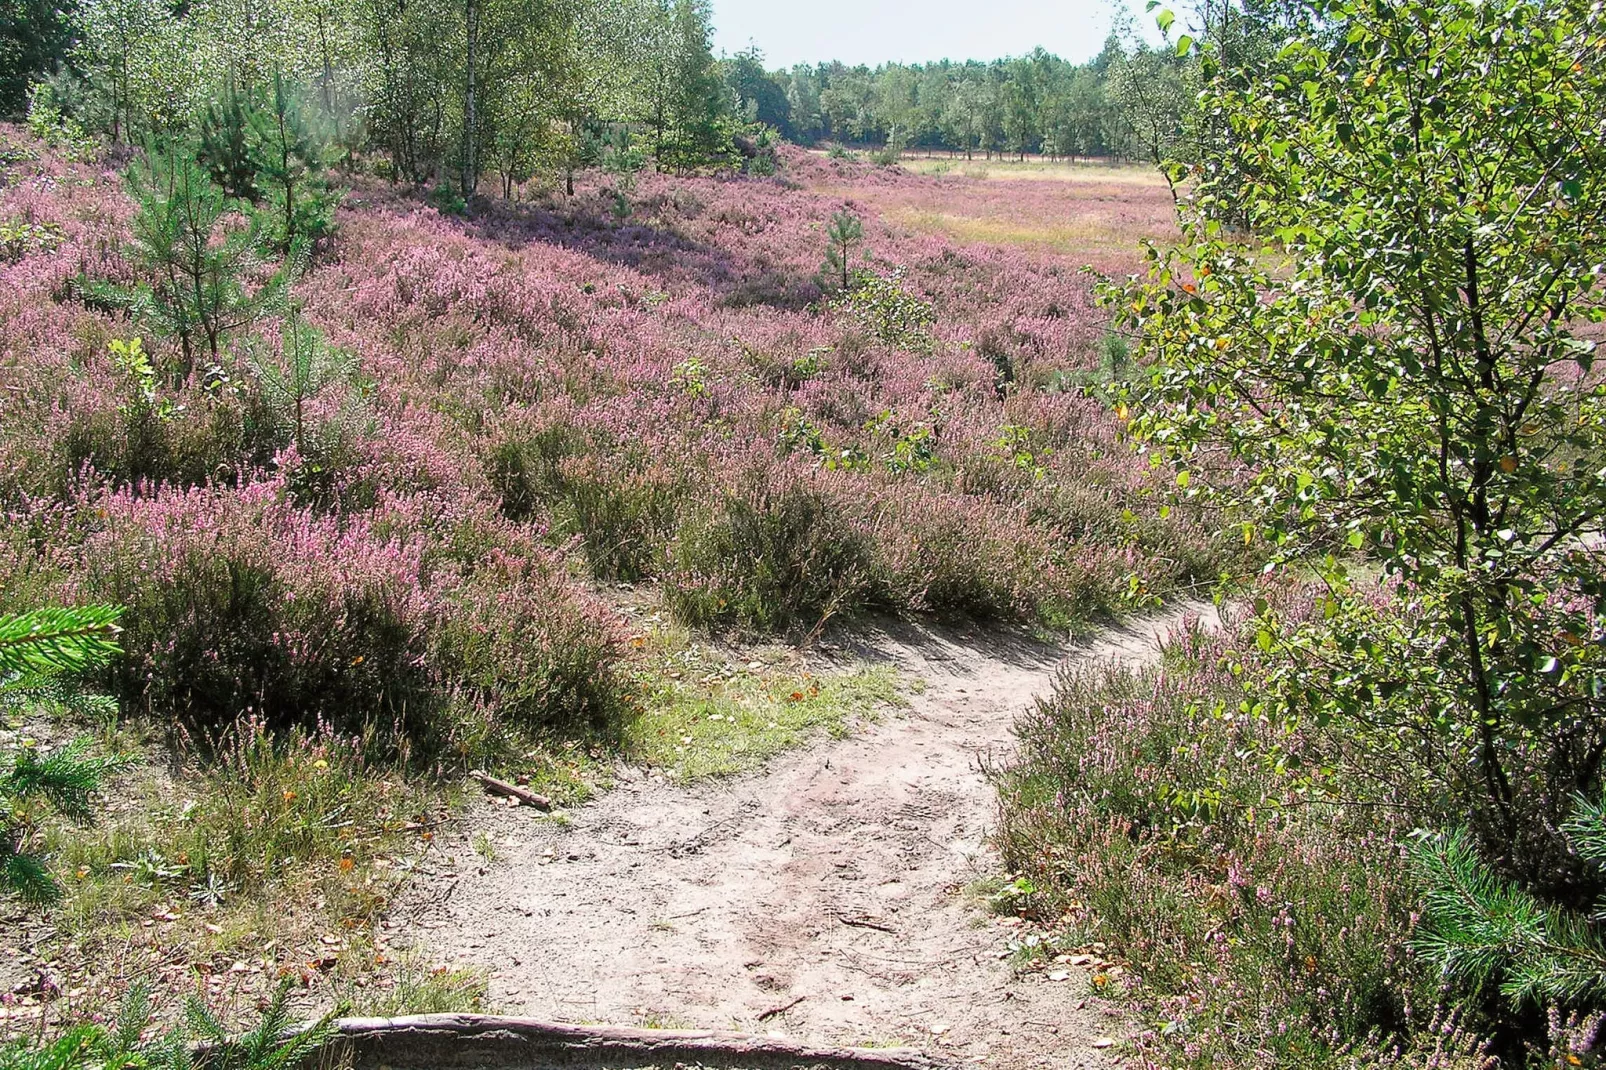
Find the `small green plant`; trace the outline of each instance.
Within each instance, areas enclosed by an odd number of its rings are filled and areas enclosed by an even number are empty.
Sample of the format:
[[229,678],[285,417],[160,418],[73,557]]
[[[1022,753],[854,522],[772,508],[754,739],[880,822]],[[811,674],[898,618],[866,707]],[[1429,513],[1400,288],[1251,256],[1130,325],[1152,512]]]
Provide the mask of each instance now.
[[888,471],[899,473],[929,471],[936,458],[936,432],[930,424],[920,421],[911,426],[901,425],[892,412],[884,411],[865,424],[865,430],[885,444],[882,450],[881,459]]
[[207,168],[214,182],[230,196],[255,202],[259,194],[256,184],[257,170],[251,155],[250,137],[252,126],[253,101],[247,94],[239,90],[231,74],[226,82],[222,99],[208,104],[199,126],[198,158]]
[[747,174],[760,177],[767,177],[775,175],[778,169],[777,147],[781,139],[779,134],[768,126],[761,126],[753,138],[753,154],[745,161],[744,168]]
[[249,124],[248,159],[255,173],[253,182],[265,203],[263,211],[272,246],[287,254],[300,243],[315,242],[332,234],[339,195],[331,190],[325,176],[328,147],[323,132],[312,124],[291,85],[277,73],[271,91],[263,105],[245,113]]
[[0,262],[16,264],[29,255],[54,252],[61,245],[64,235],[59,225],[52,223],[36,223],[17,220],[0,220]]
[[156,371],[143,347],[143,339],[136,337],[128,340],[112,339],[107,344],[114,365],[128,382],[129,400],[120,408],[125,417],[132,421],[153,418],[160,422],[167,422],[173,418],[176,411],[171,400],[159,396]]
[[1019,470],[1029,472],[1035,480],[1043,480],[1047,474],[1046,463],[1053,455],[1053,449],[1035,443],[1032,429],[1024,426],[1007,424],[1002,427],[994,445],[1002,458]]
[[862,243],[863,237],[862,223],[858,217],[845,209],[834,213],[826,228],[827,250],[820,272],[822,282],[844,292],[849,290],[852,280],[852,270],[851,261],[853,250]]
[[301,457],[309,457],[309,406],[330,389],[340,384],[351,384],[355,379],[358,367],[355,355],[349,351],[329,344],[323,333],[304,319],[296,308],[282,326],[280,352],[275,356],[263,345],[254,346],[250,356],[251,367],[269,403],[280,412],[290,427],[292,441]]
[[614,178],[615,186],[612,192],[613,200],[612,211],[617,219],[627,219],[633,212],[631,197],[635,190],[640,175],[647,163],[646,153],[636,144],[628,128],[622,128],[608,134],[604,141],[608,150],[601,158],[602,169]]
[[671,383],[691,397],[700,398],[708,394],[707,380],[707,367],[704,361],[695,356],[678,363],[672,370]]
[[289,262],[270,282],[252,292],[246,288],[246,277],[260,262],[256,251],[261,227],[250,218],[236,224],[238,204],[217,187],[187,146],[152,147],[129,173],[130,186],[138,204],[130,253],[143,281],[131,289],[100,282],[89,286],[90,297],[113,307],[124,307],[166,336],[178,340],[183,359],[177,378],[187,379],[203,351],[219,365],[224,343],[236,332],[249,326],[287,287],[299,265]]
[[[93,799],[104,774],[118,764],[113,759],[88,756],[88,742],[80,740],[46,754],[26,744],[0,766],[0,893],[10,893],[31,904],[46,904],[58,898],[61,891],[36,850],[40,809],[47,807],[72,821],[88,822],[95,814]],[[12,703],[52,695],[66,679],[102,667],[118,652],[116,623],[122,611],[111,606],[89,606],[69,609],[48,608],[0,617],[0,698]]]
[[34,86],[30,94],[27,118],[27,124],[31,134],[70,160],[86,161],[92,158],[99,148],[98,142],[87,134],[82,125],[63,110],[52,85],[48,82],[40,82]]
[[333,1036],[333,1014],[305,1028],[297,1029],[289,1002],[289,983],[280,988],[253,1029],[237,1034],[195,996],[186,1001],[183,1021],[165,1029],[153,1031],[153,1009],[148,988],[136,986],[125,999],[115,1022],[108,1027],[97,1023],[71,1026],[52,1039],[33,1038],[0,1048],[0,1065],[9,1070],[270,1070],[285,1070],[306,1064]]
[[428,201],[442,215],[462,216],[466,214],[468,209],[467,201],[453,184],[443,182],[435,185],[429,192]]
[[864,268],[853,272],[844,291],[832,304],[833,308],[848,315],[858,326],[886,345],[917,352],[928,352],[932,346],[930,328],[935,321],[933,305],[905,289],[901,269],[885,277]]

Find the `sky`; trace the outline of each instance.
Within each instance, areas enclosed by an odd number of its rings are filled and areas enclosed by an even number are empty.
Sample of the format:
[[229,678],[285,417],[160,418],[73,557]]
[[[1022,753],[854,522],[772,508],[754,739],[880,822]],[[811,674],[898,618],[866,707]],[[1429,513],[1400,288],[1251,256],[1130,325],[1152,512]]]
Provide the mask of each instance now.
[[[992,59],[1027,53],[1039,45],[1073,62],[1084,61],[1099,52],[1117,14],[1117,0],[714,0],[715,52],[736,53],[754,42],[764,53],[770,69],[836,59],[852,65],[894,61],[910,63],[940,60]],[[1152,21],[1152,17],[1139,15],[1135,22]]]

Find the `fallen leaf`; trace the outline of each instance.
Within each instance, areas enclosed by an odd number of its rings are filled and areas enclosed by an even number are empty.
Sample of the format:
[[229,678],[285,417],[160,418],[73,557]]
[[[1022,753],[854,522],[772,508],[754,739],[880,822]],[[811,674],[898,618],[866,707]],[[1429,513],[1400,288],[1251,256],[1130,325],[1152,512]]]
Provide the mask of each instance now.
[[1091,1046],[1096,1049],[1105,1049],[1114,1046],[1116,1042],[1113,1038],[1106,1037],[1095,1038],[1091,1043]]

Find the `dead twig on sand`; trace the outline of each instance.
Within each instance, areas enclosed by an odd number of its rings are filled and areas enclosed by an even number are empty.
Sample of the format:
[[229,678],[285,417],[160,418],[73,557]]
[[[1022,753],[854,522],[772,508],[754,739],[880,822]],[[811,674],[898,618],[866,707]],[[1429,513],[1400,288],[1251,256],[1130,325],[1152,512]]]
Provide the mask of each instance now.
[[551,811],[552,804],[549,798],[513,784],[498,779],[478,770],[470,771],[470,777],[480,783],[488,793],[513,799],[542,811]]
[[842,924],[850,926],[871,929],[896,935],[897,931],[895,928],[873,921],[865,917],[854,917],[843,915],[838,915],[838,919]]
[[782,1014],[805,1001],[806,997],[800,995],[787,1003],[761,1012],[756,1018],[760,1021],[764,1021]]

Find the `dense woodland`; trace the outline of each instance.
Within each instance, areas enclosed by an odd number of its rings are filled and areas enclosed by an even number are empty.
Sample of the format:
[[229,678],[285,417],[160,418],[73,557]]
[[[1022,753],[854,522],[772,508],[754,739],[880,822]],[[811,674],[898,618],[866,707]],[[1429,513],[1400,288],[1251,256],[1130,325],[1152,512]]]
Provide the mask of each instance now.
[[[1606,14],[1585,0],[1325,0],[1158,10],[1159,48],[1115,36],[1085,65],[1039,52],[1001,61],[767,70],[760,50],[716,58],[703,0],[0,0],[0,237],[0,887],[18,919],[63,918],[33,945],[110,1013],[115,988],[166,954],[164,979],[212,978],[183,1025],[152,1043],[140,985],[128,1001],[133,1030],[72,1023],[41,987],[35,1029],[0,1050],[4,1067],[188,1067],[185,1043],[224,1035],[205,1007],[236,959],[266,962],[236,989],[268,1007],[245,1070],[280,1066],[290,984],[319,1011],[403,990],[375,1011],[480,1006],[438,970],[409,989],[376,941],[404,859],[453,819],[453,785],[488,768],[572,803],[606,787],[608,763],[628,759],[680,776],[728,774],[846,720],[895,687],[873,674],[793,670],[832,626],[888,614],[1057,638],[1210,592],[1229,608],[1222,631],[1186,630],[1141,674],[1083,665],[1019,718],[1019,753],[988,771],[1001,803],[990,909],[1008,914],[1022,972],[1102,955],[1088,991],[1131,1017],[1122,1052],[1144,1067],[1600,1067],[1606,1057],[1606,392],[1596,359],[1606,320]],[[1048,182],[915,172],[925,152],[988,157],[1118,157],[1139,167],[1065,166]],[[131,801],[108,828],[94,826],[114,782]],[[784,643],[796,658],[768,668],[742,650]],[[327,963],[327,930],[359,953]]]
[[[899,151],[1131,158],[1159,163],[1190,135],[1185,116],[1199,81],[1196,66],[1173,51],[1110,37],[1096,59],[1076,65],[1040,50],[1015,59],[875,68],[829,63],[769,72],[757,47],[717,61],[709,52],[709,10],[693,0],[442,5],[202,3],[176,11],[167,3],[124,0],[57,7],[8,0],[9,49],[0,83],[0,113],[25,111],[33,81],[42,75],[52,102],[87,128],[130,143],[180,130],[227,93],[255,93],[279,74],[307,92],[345,150],[381,149],[402,178],[426,182],[449,170],[461,181],[495,174],[507,191],[539,171],[596,165],[616,127],[641,134],[640,146],[668,167],[740,163],[754,154],[752,139],[776,135],[804,145],[832,142]],[[1219,28],[1241,48],[1267,37],[1268,16],[1242,13]]]

